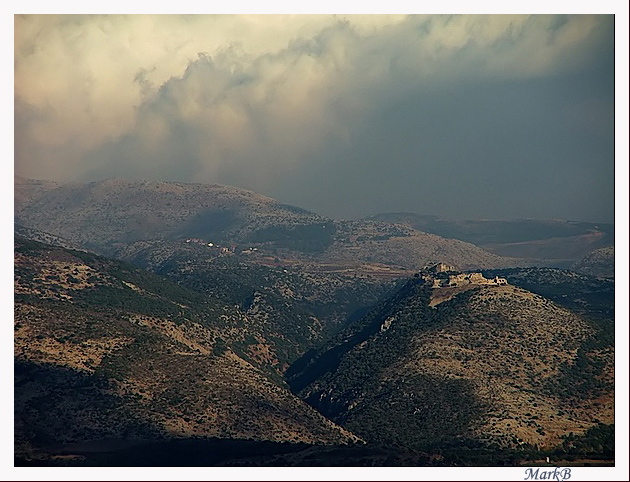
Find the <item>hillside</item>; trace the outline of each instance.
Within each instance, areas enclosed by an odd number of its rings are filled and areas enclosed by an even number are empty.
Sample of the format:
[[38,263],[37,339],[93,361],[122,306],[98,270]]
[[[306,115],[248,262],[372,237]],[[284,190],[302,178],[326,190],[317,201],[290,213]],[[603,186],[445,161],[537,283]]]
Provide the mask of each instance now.
[[[564,269],[548,268],[531,268],[514,268],[491,270],[482,270],[485,275],[491,277],[498,276],[506,278],[510,284],[521,287],[538,294],[593,321],[598,325],[613,326],[615,310],[615,283],[613,279],[594,276]],[[612,333],[612,329],[608,330]]]
[[337,223],[337,233],[334,244],[326,253],[326,260],[340,262],[349,259],[393,265],[413,270],[418,270],[429,264],[444,262],[457,266],[461,269],[518,266],[529,265],[527,260],[500,257],[484,250],[470,243],[454,239],[448,239],[411,228],[407,226],[366,220],[342,221]]
[[14,235],[23,238],[47,244],[49,244],[65,248],[84,251],[80,246],[72,243],[62,238],[39,230],[34,228],[28,228],[14,222]]
[[572,269],[581,273],[594,276],[610,278],[614,278],[615,268],[615,257],[614,246],[596,249],[590,252],[572,266]]
[[39,229],[104,252],[114,252],[116,244],[141,240],[193,238],[202,237],[220,241],[233,238],[244,240],[270,225],[280,224],[290,226],[297,224],[305,226],[328,221],[322,217],[304,210],[278,204],[272,199],[250,191],[226,186],[112,179],[84,184],[67,184],[45,192],[17,210],[16,215],[22,224]]
[[518,219],[506,221],[490,220],[458,220],[412,213],[383,213],[371,217],[370,220],[402,224],[418,230],[448,238],[458,239],[471,243],[499,256],[523,258],[538,266],[563,267],[567,268],[593,250],[614,245],[614,224],[551,220]]
[[27,459],[43,458],[69,444],[79,447],[105,439],[145,440],[195,436],[327,444],[350,442],[356,438],[324,418],[270,378],[252,363],[235,336],[247,322],[247,317],[223,302],[187,289],[131,266],[86,253],[52,246],[15,237],[15,308],[14,327],[15,385],[15,455]]
[[[86,249],[118,258],[131,259],[147,249],[161,250],[166,243],[190,239],[227,248],[238,254],[256,249],[259,253],[291,263],[329,265],[338,270],[362,270],[364,266],[381,265],[393,270],[416,269],[428,263],[443,260],[464,268],[521,266],[528,263],[521,260],[502,258],[463,241],[446,239],[411,228],[373,221],[335,221],[293,206],[283,205],[263,195],[229,186],[122,180],[118,179],[80,184],[69,184],[39,191],[39,196],[30,196],[28,201],[16,205],[16,219],[21,225],[58,236]],[[16,179],[16,192],[35,181]]]
[[20,210],[25,206],[31,203],[42,196],[46,193],[59,187],[58,183],[50,181],[29,179],[16,175],[14,177],[14,204],[16,212]]
[[598,332],[589,322],[546,299],[521,288],[455,272],[437,274],[425,273],[407,283],[401,290],[318,350],[307,354],[287,371],[292,388],[322,413],[372,443],[391,443],[423,450],[463,446],[514,449],[534,446],[551,448],[562,445],[565,435],[583,433],[601,422],[609,424],[614,422],[613,375],[614,350],[611,342],[598,344],[594,337]]
[[[589,236],[605,241],[613,228],[564,222],[420,222],[418,215],[394,215],[354,221],[332,220],[252,192],[228,186],[119,180],[64,185],[16,178],[15,247],[15,447],[18,464],[132,465],[139,460],[158,464],[299,465],[355,463],[359,465],[513,465],[547,455],[610,458],[614,440],[614,278],[593,276],[610,268],[613,247],[594,251],[570,269],[532,267],[533,259],[502,257],[479,246],[504,246],[504,253],[547,255],[575,243],[570,257],[590,245]],[[421,230],[438,227],[453,239]],[[575,259],[555,258],[552,264],[575,263]]]

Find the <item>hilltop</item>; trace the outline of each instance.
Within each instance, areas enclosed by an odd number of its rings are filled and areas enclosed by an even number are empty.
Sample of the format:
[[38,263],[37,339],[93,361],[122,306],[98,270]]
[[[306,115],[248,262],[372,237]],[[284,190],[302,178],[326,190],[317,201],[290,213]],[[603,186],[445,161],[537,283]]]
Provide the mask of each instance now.
[[68,184],[42,191],[17,209],[16,215],[22,224],[49,232],[98,250],[112,252],[118,243],[128,243],[140,240],[167,239],[179,239],[189,237],[204,237],[223,241],[229,237],[245,239],[253,233],[272,224],[295,225],[310,225],[327,220],[322,217],[304,210],[278,204],[271,198],[246,190],[227,186],[148,181],[135,181],[119,179],[79,184]]
[[584,434],[589,428],[614,421],[613,375],[614,349],[610,340],[601,342],[597,328],[586,320],[538,295],[509,284],[502,278],[486,278],[480,273],[462,273],[444,266],[422,271],[395,294],[318,350],[307,354],[290,368],[287,374],[292,388],[309,403],[331,419],[372,443],[391,443],[423,450],[467,445],[515,450],[521,447],[557,447],[570,434]]

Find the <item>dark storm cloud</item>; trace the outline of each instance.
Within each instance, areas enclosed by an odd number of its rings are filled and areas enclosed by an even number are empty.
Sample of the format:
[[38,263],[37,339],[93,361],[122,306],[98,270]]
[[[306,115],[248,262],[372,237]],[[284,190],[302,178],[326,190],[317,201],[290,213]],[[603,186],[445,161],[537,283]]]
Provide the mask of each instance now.
[[[22,119],[17,151],[26,175],[38,172],[73,173],[84,179],[115,176],[232,184],[256,190],[283,200],[336,217],[354,217],[392,209],[465,217],[550,217],[604,221],[612,221],[614,161],[613,114],[613,17],[596,16],[415,16],[358,18],[299,17],[299,29],[286,18],[244,17],[249,29],[238,29],[239,17],[187,18],[191,40],[211,23],[216,32],[226,31],[225,40],[190,46],[179,36],[172,35],[161,18],[165,48],[138,43],[137,58],[145,51],[154,63],[126,57],[121,66],[106,71],[106,77],[125,79],[117,85],[104,84],[98,65],[87,54],[113,55],[97,41],[102,30],[125,45],[140,32],[155,32],[152,20],[98,18],[99,29],[79,28],[85,38],[94,40],[93,49],[79,49],[64,25],[50,31],[60,46],[55,57],[78,59],[85,64],[80,94],[68,107],[77,119],[64,117],[63,102],[72,82],[63,78],[49,88],[29,84],[17,92],[16,118]],[[47,68],[25,50],[23,72],[17,67],[16,76]],[[52,158],[40,154],[51,146]],[[105,111],[104,117],[84,113]],[[265,41],[265,28],[274,34]]]
[[[513,217],[558,218],[601,221],[613,221],[614,189],[613,79],[610,74],[602,76],[599,68],[589,72],[520,81],[498,81],[448,88],[425,95],[417,93],[385,108],[364,123],[353,136],[363,140],[346,150],[333,145],[321,158],[329,166],[325,170],[314,160],[306,165],[301,186],[286,185],[281,195],[295,199],[308,197],[308,204],[330,214],[342,210],[347,217],[382,211],[406,210],[458,217],[508,218]],[[325,196],[321,196],[319,187],[332,184]]]

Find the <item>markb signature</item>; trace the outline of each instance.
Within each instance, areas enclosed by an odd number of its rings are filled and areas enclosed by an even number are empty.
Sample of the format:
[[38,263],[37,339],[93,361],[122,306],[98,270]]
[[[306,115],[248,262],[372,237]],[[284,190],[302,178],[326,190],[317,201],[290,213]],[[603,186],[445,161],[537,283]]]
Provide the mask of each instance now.
[[525,474],[525,480],[549,480],[564,481],[570,479],[571,475],[571,468],[559,468],[557,467],[552,470],[540,470],[540,468],[535,469],[531,468],[526,469]]

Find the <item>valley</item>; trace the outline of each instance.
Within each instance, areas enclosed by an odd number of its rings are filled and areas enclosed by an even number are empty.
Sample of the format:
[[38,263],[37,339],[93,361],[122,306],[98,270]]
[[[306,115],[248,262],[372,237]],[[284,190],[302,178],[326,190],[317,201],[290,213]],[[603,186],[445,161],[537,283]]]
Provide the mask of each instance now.
[[17,465],[337,465],[515,465],[546,457],[614,461],[614,267],[613,226],[556,222],[452,223],[415,215],[383,215],[361,220],[334,220],[236,187],[117,179],[64,185],[15,177],[14,295],[15,455]]

